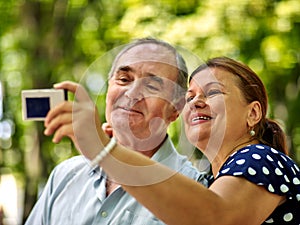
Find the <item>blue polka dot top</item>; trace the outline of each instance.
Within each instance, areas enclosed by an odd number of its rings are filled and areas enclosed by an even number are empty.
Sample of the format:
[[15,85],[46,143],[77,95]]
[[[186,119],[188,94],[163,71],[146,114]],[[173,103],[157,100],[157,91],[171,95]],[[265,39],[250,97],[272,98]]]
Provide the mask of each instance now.
[[287,224],[300,225],[300,171],[297,165],[293,161],[293,160],[286,155],[268,146],[260,144],[255,145],[250,145],[243,148],[231,155],[221,168],[216,178],[226,175],[237,176],[241,176],[253,183],[265,187],[269,192],[283,196],[286,195],[286,201],[275,209],[263,224],[283,225]]

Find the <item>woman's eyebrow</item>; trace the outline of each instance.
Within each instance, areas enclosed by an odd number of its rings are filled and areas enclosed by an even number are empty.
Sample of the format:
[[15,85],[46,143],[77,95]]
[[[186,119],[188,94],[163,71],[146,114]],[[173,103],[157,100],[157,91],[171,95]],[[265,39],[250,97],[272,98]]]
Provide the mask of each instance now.
[[226,86],[222,83],[218,81],[213,81],[208,83],[207,82],[206,86],[218,85],[224,87]]
[[[209,82],[204,84],[204,85],[197,83],[198,87],[200,87],[202,89],[215,85],[222,86],[220,87],[224,87],[226,86],[222,83],[218,81],[213,81]],[[189,90],[190,89],[186,90],[189,91]]]

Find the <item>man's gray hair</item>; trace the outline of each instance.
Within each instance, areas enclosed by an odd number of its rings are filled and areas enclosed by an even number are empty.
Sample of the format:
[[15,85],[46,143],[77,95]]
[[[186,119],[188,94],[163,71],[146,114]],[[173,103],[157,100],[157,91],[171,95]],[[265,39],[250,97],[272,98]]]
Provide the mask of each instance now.
[[168,49],[173,54],[176,61],[176,65],[178,70],[178,76],[176,82],[178,84],[175,91],[175,96],[174,94],[175,99],[178,98],[182,97],[185,93],[187,89],[188,75],[188,71],[185,60],[184,59],[181,54],[177,51],[175,47],[164,41],[157,39],[147,37],[149,38],[144,38],[138,39],[128,44],[118,53],[113,62],[112,65],[111,69],[109,73],[109,80],[112,76],[116,69],[116,66],[121,56],[133,47],[145,44],[153,44],[162,46]]

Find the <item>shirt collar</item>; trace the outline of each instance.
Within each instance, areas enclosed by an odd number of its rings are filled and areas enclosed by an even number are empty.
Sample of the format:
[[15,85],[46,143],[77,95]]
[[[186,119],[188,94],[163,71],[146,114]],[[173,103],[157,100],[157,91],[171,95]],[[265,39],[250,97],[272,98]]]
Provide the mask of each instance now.
[[[182,157],[179,157],[179,155],[172,142],[169,136],[167,136],[161,146],[158,150],[151,158],[151,159],[177,171],[179,170],[182,165]],[[97,166],[96,166],[90,170],[88,174],[92,177],[95,174],[100,174],[100,177],[106,177],[106,175],[104,171],[101,167]],[[99,180],[99,176],[95,176],[95,180]]]
[[156,153],[153,155],[151,159],[160,163],[176,171],[178,171],[182,166],[182,161],[187,159],[185,158],[187,157],[180,156],[169,137],[167,137],[164,142]]

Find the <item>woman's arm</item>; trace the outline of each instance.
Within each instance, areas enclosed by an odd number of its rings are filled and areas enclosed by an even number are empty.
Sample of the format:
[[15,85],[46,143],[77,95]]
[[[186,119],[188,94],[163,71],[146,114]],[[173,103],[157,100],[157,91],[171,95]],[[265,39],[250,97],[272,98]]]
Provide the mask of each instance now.
[[[186,225],[191,224],[215,224],[219,225],[224,224],[261,224],[280,202],[281,197],[270,193],[264,189],[241,178],[226,176],[217,179],[209,189],[186,177],[164,166],[153,161],[139,153],[127,149],[117,144],[109,155],[102,160],[100,164],[103,168],[113,179],[121,184],[125,190],[137,199],[140,203],[144,205],[165,223],[170,224]],[[45,134],[49,135],[54,134],[53,142],[58,142],[64,136],[70,136],[78,148],[85,157],[91,160],[98,154],[109,141],[108,137],[103,131],[94,105],[83,88],[79,85],[71,82],[63,82],[56,87],[60,88],[64,88],[74,93],[77,101],[73,104],[64,103],[49,112],[45,121],[46,130]]]
[[111,153],[109,157],[105,158],[101,165],[104,169],[122,185],[124,189],[134,197],[163,221],[168,224],[188,225],[189,224],[214,224],[218,225],[225,224],[261,224],[276,207],[282,199],[282,197],[270,193],[262,187],[260,187],[244,179],[230,176],[225,176],[217,179],[209,189],[194,181],[159,164],[154,162],[138,153],[125,149],[118,145]]

